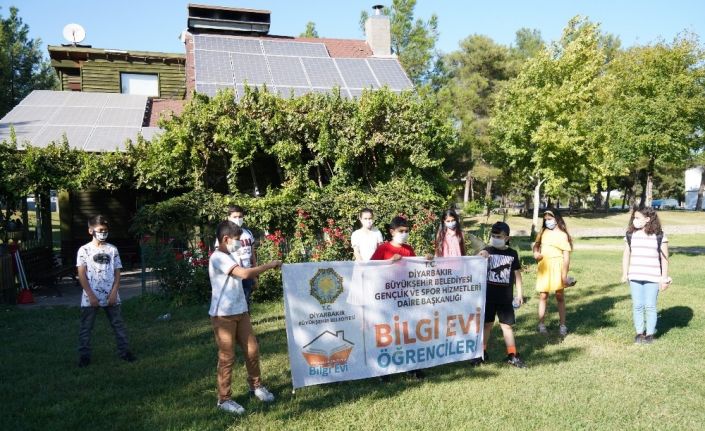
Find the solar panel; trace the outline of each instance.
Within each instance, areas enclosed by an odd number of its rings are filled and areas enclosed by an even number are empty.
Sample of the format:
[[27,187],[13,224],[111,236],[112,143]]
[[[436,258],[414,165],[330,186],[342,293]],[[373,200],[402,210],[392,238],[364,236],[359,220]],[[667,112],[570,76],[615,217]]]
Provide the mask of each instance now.
[[130,139],[135,143],[140,127],[96,127],[88,140],[83,147],[83,151],[92,151],[96,152],[103,151],[113,151],[117,149],[125,149],[125,140]]
[[65,106],[60,109],[57,109],[53,116],[46,122],[52,125],[75,126],[91,126],[95,124],[101,110],[94,107],[71,107]]
[[[243,96],[244,98],[245,90],[245,84],[236,84],[236,99],[240,100]],[[262,85],[255,85],[247,84],[247,85],[251,91],[260,91],[264,90],[264,86]],[[274,91],[273,87],[269,86],[267,90],[271,92]]]
[[284,41],[262,40],[265,55],[301,56],[302,57],[329,57],[327,49],[323,43],[297,42]]
[[142,127],[140,131],[140,133],[144,139],[148,141],[152,141],[156,136],[161,134],[163,131],[161,128],[157,127]]
[[59,126],[51,125],[45,127],[40,133],[33,138],[32,144],[36,146],[45,147],[52,141],[58,143],[62,142],[62,136],[65,134],[71,147],[80,149],[84,147],[85,142],[92,131],[93,127],[89,126]]
[[272,81],[269,72],[265,58],[265,56],[261,55],[242,54],[238,53],[233,53],[231,54],[234,71],[235,81],[237,83],[262,84],[272,85]]
[[301,57],[304,67],[304,68],[313,87],[325,87],[344,86],[344,82],[340,75],[333,59],[327,58],[313,58]]
[[103,93],[79,92],[70,92],[66,102],[66,106],[72,106],[76,107],[80,106],[89,107],[101,107],[107,104],[109,98],[107,94]]
[[196,35],[194,38],[194,48],[204,50],[231,52],[255,54],[262,54],[262,48],[259,40],[235,37],[215,36],[208,36]]
[[20,145],[27,141],[32,142],[34,136],[41,130],[41,126],[37,126],[22,124],[6,124],[0,123],[0,141],[9,140],[11,136],[11,132],[12,128],[14,128],[16,139],[17,144]]
[[107,107],[117,108],[132,109],[132,108],[145,110],[148,98],[147,96],[134,95],[120,94],[108,94],[107,97],[108,99],[105,105]]
[[267,56],[267,59],[273,80],[275,85],[296,86],[309,86],[304,70],[298,57]]
[[221,84],[214,84],[196,83],[196,91],[200,93],[208,95],[210,97],[214,97],[217,93],[219,91],[226,89],[231,89],[235,91],[234,85],[230,84],[231,85]]
[[411,88],[412,84],[404,72],[399,62],[395,60],[379,59],[367,59],[368,62],[379,82],[382,86],[387,85],[391,89],[404,89]]
[[230,60],[230,56],[227,52],[209,51],[195,50],[195,78],[197,82],[222,83],[233,83],[233,76]]
[[378,88],[378,85],[372,72],[364,59],[337,58],[335,61],[343,77],[348,88]]
[[56,111],[57,107],[41,106],[28,106],[23,103],[16,106],[2,119],[1,123],[13,123],[17,127],[22,125],[31,126],[42,126],[46,121]]
[[21,103],[22,105],[43,106],[61,106],[65,104],[68,98],[71,93],[47,90],[35,90],[27,96]]
[[105,108],[104,108],[100,114],[96,126],[106,126],[141,127],[144,120],[145,111],[138,109]]

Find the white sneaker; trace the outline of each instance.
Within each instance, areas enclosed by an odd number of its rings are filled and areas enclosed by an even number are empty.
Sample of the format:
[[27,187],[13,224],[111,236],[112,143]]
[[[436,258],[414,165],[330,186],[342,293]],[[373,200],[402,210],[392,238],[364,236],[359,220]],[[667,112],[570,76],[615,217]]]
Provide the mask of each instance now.
[[266,402],[273,402],[274,400],[274,395],[270,392],[268,391],[266,387],[262,386],[255,388],[255,390],[249,392],[261,401]]
[[537,329],[540,334],[547,334],[548,332],[546,327],[543,323],[539,323]]
[[216,404],[218,408],[227,412],[232,413],[239,415],[244,414],[246,410],[242,406],[235,402],[231,400],[225,400]]
[[568,329],[566,325],[560,325],[559,330],[560,337],[561,336],[563,337],[567,336],[568,332]]

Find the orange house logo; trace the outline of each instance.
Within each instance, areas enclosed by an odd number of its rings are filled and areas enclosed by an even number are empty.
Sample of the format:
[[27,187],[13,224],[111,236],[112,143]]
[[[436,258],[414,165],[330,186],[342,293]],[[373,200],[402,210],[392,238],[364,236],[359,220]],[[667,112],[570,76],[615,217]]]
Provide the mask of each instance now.
[[310,295],[317,299],[320,304],[332,304],[343,291],[343,278],[331,268],[326,268],[322,269],[319,269],[310,281]]
[[344,331],[336,331],[335,333],[328,331],[324,331],[310,342],[302,348],[302,353],[307,363],[312,367],[322,367],[331,368],[346,364],[355,344],[345,339],[344,335]]

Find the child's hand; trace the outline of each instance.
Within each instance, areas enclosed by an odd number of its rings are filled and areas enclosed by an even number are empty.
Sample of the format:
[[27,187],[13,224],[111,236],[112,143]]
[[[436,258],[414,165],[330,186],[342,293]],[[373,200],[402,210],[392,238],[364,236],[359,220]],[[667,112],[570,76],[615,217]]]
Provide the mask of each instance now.
[[89,299],[89,303],[91,307],[99,307],[99,302],[98,298],[94,295],[90,295],[88,299]]
[[533,254],[536,261],[538,261],[542,260],[543,257],[541,253],[537,251],[536,250]]
[[662,279],[660,283],[659,288],[660,291],[664,291],[668,289],[669,288],[672,281],[673,280],[670,277],[662,278]]
[[274,260],[270,262],[270,268],[274,269],[279,268],[281,267],[282,263],[282,261],[280,260]]
[[425,257],[425,259],[430,261],[434,259],[434,256],[430,254],[426,254]]
[[117,302],[117,295],[110,294],[108,298],[108,306],[114,306]]
[[[514,299],[514,303],[518,304],[519,306],[523,305],[524,301],[523,300],[523,296],[516,296]],[[517,306],[516,308],[518,308]]]
[[396,255],[392,256],[391,261],[394,262],[395,262],[400,260],[402,256],[399,254],[394,254]]
[[478,254],[478,256],[480,256],[486,259],[489,257],[489,252],[485,250],[481,250]]

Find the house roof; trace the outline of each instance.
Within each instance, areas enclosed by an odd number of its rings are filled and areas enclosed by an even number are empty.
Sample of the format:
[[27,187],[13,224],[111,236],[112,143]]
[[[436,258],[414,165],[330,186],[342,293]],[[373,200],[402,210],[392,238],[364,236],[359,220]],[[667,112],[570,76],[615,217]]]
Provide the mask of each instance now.
[[158,122],[160,118],[170,119],[172,115],[180,115],[183,111],[186,100],[161,99],[152,99],[151,108],[149,111],[149,116],[148,127],[158,127]]
[[47,47],[51,59],[56,61],[69,60],[79,61],[84,60],[102,58],[113,58],[141,60],[151,60],[168,61],[180,63],[185,63],[185,54],[175,53],[156,52],[114,49],[102,49],[83,46],[78,46],[50,45]]
[[24,99],[0,120],[0,139],[9,139],[13,127],[19,144],[27,141],[34,146],[45,147],[51,142],[60,142],[65,134],[70,146],[77,149],[93,152],[120,150],[124,149],[126,139],[135,140],[140,133],[149,140],[158,131],[144,126],[148,98],[144,96],[108,93],[35,90]]

